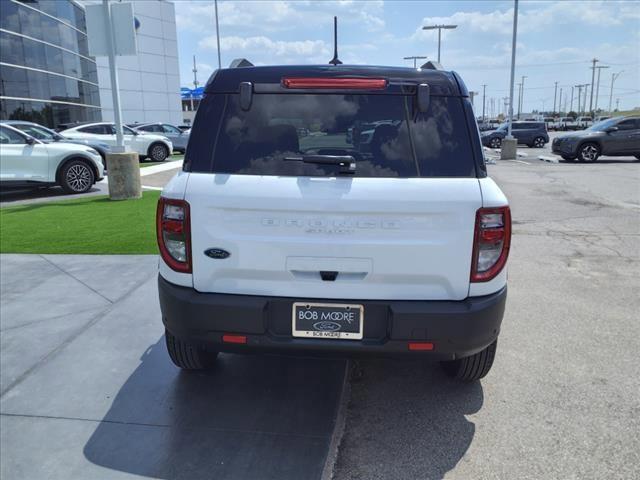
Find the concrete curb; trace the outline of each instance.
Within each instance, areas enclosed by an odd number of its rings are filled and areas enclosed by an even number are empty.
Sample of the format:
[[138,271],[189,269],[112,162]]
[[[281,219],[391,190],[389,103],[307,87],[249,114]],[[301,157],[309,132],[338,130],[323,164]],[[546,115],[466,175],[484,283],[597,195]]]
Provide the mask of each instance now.
[[559,158],[554,156],[546,155],[539,155],[538,158],[539,160],[551,163],[559,163]]
[[183,164],[183,161],[178,160],[174,161],[168,161],[159,165],[152,166],[143,168],[140,169],[140,175],[141,177],[169,170],[181,168]]

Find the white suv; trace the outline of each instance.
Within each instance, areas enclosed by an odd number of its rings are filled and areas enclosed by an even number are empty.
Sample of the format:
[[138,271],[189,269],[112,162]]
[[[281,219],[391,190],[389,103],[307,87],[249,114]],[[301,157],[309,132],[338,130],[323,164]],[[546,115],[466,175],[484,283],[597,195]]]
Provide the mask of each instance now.
[[[124,140],[125,145],[138,154],[141,159],[149,158],[153,161],[160,162],[164,161],[172,154],[173,146],[171,141],[167,138],[160,135],[146,134],[143,135],[128,127],[123,126]],[[117,145],[116,138],[115,127],[113,123],[105,122],[79,125],[60,132],[63,136],[75,139],[92,139],[101,141],[113,147]]]
[[506,265],[512,233],[508,199],[488,176],[468,91],[457,73],[435,70],[337,65],[300,67],[248,67],[218,70],[209,81],[192,130],[183,169],[164,189],[157,209],[157,234],[160,252],[159,295],[169,354],[175,365],[188,370],[210,368],[219,352],[316,352],[340,355],[406,355],[440,360],[447,374],[468,382],[484,377],[492,366],[506,300]]
[[59,185],[68,193],[83,193],[89,191],[95,183],[103,178],[104,174],[102,159],[97,151],[90,147],[82,145],[69,143],[44,143],[6,124],[1,124],[0,129],[0,184],[3,189],[16,188],[35,188]]

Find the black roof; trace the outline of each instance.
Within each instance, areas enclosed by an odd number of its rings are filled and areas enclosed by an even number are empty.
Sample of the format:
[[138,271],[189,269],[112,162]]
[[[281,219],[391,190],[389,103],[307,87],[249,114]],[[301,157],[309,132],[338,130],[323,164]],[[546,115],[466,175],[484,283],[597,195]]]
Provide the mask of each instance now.
[[468,91],[459,76],[454,72],[429,69],[418,69],[403,67],[374,66],[354,65],[288,65],[286,66],[256,66],[220,69],[213,73],[205,87],[205,93],[222,92],[237,92],[239,82],[251,82],[255,84],[280,84],[283,77],[368,78],[384,78],[388,80],[389,86],[385,93],[391,93],[390,90],[399,90],[401,84],[408,85],[415,85],[421,83],[429,84],[432,95],[455,96],[468,96]]

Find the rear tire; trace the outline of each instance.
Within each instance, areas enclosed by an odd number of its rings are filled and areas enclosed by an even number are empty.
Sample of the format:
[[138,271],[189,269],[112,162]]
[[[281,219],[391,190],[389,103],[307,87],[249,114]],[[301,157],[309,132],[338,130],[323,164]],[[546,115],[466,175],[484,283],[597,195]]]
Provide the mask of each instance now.
[[60,173],[60,184],[66,193],[73,194],[79,194],[88,192],[92,187],[95,182],[95,177],[92,168],[86,162],[79,160],[73,160],[66,163],[63,167]]
[[440,363],[444,371],[448,376],[464,382],[474,382],[486,376],[490,370],[493,364],[497,347],[497,338],[494,342],[483,350],[471,356],[451,361],[445,361]]
[[545,139],[542,137],[538,137],[534,138],[532,145],[535,148],[543,148],[545,145]]
[[162,162],[166,160],[169,155],[169,151],[167,147],[161,143],[154,143],[149,147],[148,157],[154,162]]
[[491,148],[500,148],[501,146],[502,140],[499,138],[492,138],[489,143]]
[[172,335],[169,331],[165,330],[165,337],[167,350],[172,361],[177,367],[187,371],[199,371],[211,369],[215,365],[218,352],[207,351],[195,345],[183,341]]

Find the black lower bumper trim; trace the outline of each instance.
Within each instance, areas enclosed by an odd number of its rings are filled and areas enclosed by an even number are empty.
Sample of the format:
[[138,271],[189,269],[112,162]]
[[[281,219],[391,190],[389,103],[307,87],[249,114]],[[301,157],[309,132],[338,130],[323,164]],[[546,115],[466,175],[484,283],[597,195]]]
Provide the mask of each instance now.
[[[344,303],[346,300],[259,296],[196,292],[193,288],[174,285],[160,276],[158,280],[160,304],[165,327],[176,337],[213,350],[246,353],[260,351],[265,352],[346,355],[370,354],[377,355],[427,355],[436,359],[451,359],[471,355],[485,348],[497,338],[503,316],[507,293],[506,287],[493,294],[480,297],[470,297],[461,301],[407,301],[359,300],[349,299],[348,303],[363,304],[365,310],[363,340],[351,340],[299,338],[291,336],[292,303],[302,301],[332,303]],[[426,341],[435,343],[433,351],[408,351],[408,341]],[[247,336],[247,343],[240,345],[222,343],[222,336],[225,332]]]

